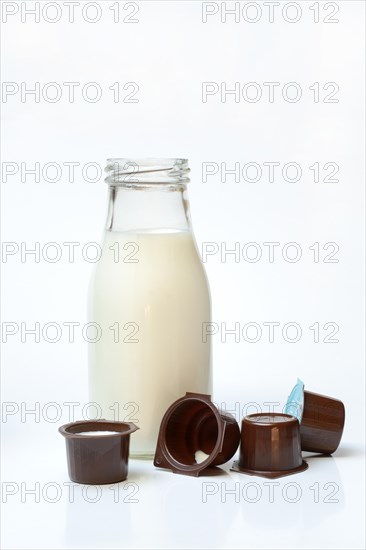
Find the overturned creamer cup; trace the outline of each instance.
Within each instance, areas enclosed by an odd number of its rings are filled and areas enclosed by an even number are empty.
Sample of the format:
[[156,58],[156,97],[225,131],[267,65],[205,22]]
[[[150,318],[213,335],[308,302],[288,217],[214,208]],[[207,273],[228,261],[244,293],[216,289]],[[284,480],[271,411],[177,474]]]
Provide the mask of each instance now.
[[219,409],[213,404],[209,395],[186,392],[185,396],[177,400],[167,409],[161,422],[154,461],[155,466],[172,470],[175,473],[196,476],[200,475],[206,468],[223,464],[232,458],[238,447],[240,439],[240,432],[238,424],[232,415]]
[[78,421],[61,426],[58,431],[65,437],[69,477],[73,482],[84,484],[109,484],[123,481],[127,478],[128,470],[129,446],[130,434],[139,429],[136,425],[132,423],[101,420]]
[[298,379],[297,383],[293,389],[289,397],[286,405],[285,412],[296,415],[300,423],[301,449],[304,451],[326,454],[332,454],[339,447],[343,432],[345,420],[345,409],[344,405],[340,400],[305,390],[303,382]]
[[241,440],[239,460],[233,463],[231,470],[246,474],[270,478],[277,478],[302,472],[308,468],[307,463],[302,460],[300,440],[299,422],[295,417],[280,413],[257,413],[243,417],[241,431]]

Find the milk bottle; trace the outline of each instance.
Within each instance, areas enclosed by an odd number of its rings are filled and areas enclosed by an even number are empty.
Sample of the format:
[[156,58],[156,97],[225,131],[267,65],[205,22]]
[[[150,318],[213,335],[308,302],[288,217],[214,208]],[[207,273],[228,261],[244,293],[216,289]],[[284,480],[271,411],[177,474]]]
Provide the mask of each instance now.
[[209,339],[203,338],[203,324],[211,321],[211,308],[208,281],[198,253],[190,221],[187,198],[188,164],[184,159],[146,159],[142,160],[110,159],[107,168],[108,176],[106,180],[110,187],[109,212],[102,247],[102,255],[94,270],[89,291],[88,322],[96,323],[99,339],[89,344],[89,378],[90,400],[98,404],[104,418],[134,422],[140,427],[131,442],[131,456],[149,458],[154,455],[161,418],[169,405],[187,392],[211,393],[211,352]]

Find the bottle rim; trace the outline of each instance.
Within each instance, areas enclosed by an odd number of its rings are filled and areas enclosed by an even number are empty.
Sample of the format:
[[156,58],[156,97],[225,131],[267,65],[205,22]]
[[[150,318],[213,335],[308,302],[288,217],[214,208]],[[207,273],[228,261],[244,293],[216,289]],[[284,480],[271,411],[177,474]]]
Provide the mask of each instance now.
[[105,170],[107,176],[104,181],[111,186],[122,186],[128,188],[145,188],[150,186],[155,187],[159,185],[167,186],[172,189],[178,189],[185,188],[186,184],[190,181],[188,175],[190,171],[188,164],[188,159],[180,158],[108,158]]

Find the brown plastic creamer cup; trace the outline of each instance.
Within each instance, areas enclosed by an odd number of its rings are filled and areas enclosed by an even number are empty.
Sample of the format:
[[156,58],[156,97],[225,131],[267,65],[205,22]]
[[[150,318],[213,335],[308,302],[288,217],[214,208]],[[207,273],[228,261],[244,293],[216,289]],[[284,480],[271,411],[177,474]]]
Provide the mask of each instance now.
[[[79,421],[63,425],[59,428],[59,432],[65,437],[69,477],[73,482],[84,484],[108,484],[123,481],[127,478],[128,470],[129,446],[130,434],[139,429],[136,425],[132,423],[102,420],[94,420],[92,421]],[[118,432],[118,433],[99,435],[82,435],[82,432],[96,432],[94,431]]]
[[292,390],[287,402],[285,412],[293,414],[298,418],[300,425],[301,447],[303,451],[326,454],[331,454],[336,451],[340,443],[342,437],[345,421],[345,408],[343,403],[337,399],[323,395],[304,390],[304,385],[302,381],[298,379],[297,383]]
[[344,404],[339,400],[319,394],[307,391],[304,391],[304,405],[300,427],[301,444],[302,450],[312,452],[326,454],[331,454],[335,452],[339,445],[342,437],[345,420],[345,411]]
[[300,438],[299,422],[295,417],[280,413],[256,413],[242,418],[241,440],[239,461],[235,461],[231,469],[237,472],[269,478],[276,478],[302,472],[308,468],[307,463],[302,460]]
[[[169,469],[176,473],[194,476],[199,476],[206,468],[223,464],[232,458],[238,447],[240,439],[240,432],[238,424],[232,415],[219,409],[213,404],[209,395],[187,392],[185,396],[177,400],[167,409],[161,422],[154,462],[156,467]],[[201,462],[195,461],[198,450],[208,456]]]

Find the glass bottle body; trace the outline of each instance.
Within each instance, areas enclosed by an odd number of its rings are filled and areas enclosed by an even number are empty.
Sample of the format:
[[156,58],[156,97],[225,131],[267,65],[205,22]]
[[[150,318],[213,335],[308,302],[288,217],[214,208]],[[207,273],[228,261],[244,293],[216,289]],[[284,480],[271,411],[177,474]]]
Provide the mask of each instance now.
[[150,177],[159,181],[144,181],[146,172],[140,172],[142,166],[146,169],[146,160],[129,180],[115,185],[116,175],[112,176],[108,219],[102,247],[102,256],[94,271],[89,292],[89,321],[99,324],[102,334],[98,341],[89,344],[89,377],[90,399],[101,407],[103,417],[135,422],[140,429],[131,440],[131,456],[152,457],[154,453],[161,419],[169,405],[187,392],[211,393],[211,341],[202,337],[204,324],[211,321],[211,304],[207,278],[198,253],[189,218],[185,182],[179,181],[161,182],[163,170],[151,170]]

